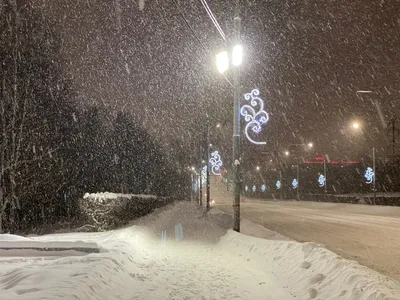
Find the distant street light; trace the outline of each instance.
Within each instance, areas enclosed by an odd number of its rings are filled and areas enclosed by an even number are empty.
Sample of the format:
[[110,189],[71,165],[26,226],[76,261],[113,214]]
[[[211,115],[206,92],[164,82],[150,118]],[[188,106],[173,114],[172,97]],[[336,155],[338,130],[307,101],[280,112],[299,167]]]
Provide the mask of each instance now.
[[360,125],[359,123],[355,122],[352,124],[353,129],[359,129]]
[[313,143],[311,142],[309,142],[308,145],[309,148],[312,148],[313,147]]
[[284,152],[285,156],[289,156],[290,152],[289,154],[289,151],[286,151]]
[[256,170],[259,171],[260,169],[259,165],[258,167],[257,165]]

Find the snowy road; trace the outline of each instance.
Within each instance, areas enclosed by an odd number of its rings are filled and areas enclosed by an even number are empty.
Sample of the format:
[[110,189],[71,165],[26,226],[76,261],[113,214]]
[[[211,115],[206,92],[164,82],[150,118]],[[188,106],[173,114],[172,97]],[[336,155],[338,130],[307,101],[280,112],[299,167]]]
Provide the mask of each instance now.
[[[399,258],[400,252],[400,207],[390,207],[344,204],[288,201],[278,202],[246,199],[246,202],[241,202],[241,216],[274,231],[300,242],[310,241],[325,245],[329,249],[345,258],[354,260],[379,272],[400,281],[400,262]],[[213,199],[217,200],[217,208],[231,213],[231,197],[222,194],[214,193]]]

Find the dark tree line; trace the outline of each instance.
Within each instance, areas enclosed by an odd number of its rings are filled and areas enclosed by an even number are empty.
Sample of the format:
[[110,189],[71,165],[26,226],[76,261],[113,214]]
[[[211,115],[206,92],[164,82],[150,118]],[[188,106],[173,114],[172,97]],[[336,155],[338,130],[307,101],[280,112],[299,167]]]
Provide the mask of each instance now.
[[0,5],[0,231],[18,231],[63,220],[69,220],[79,217],[78,200],[87,192],[108,191],[130,193],[150,193],[165,196],[180,192],[179,185],[185,181],[183,175],[178,173],[175,167],[164,158],[163,152],[145,131],[138,125],[130,114],[121,112],[114,116],[104,109],[78,106],[71,82],[63,72],[61,56],[62,41],[56,30],[57,27],[44,17],[39,10],[31,6],[29,1],[4,0]]

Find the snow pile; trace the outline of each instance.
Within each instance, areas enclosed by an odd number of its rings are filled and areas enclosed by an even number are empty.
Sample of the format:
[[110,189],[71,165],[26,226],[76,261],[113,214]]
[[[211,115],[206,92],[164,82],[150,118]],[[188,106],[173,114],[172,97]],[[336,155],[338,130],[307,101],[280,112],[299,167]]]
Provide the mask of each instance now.
[[0,234],[0,242],[3,241],[25,241],[30,239],[21,236],[10,234]]
[[71,241],[67,242],[63,241],[38,241],[33,239],[29,239],[19,236],[4,234],[0,234],[0,257],[8,256],[13,257],[18,256],[22,257],[31,256],[31,257],[38,256],[67,256],[84,255],[88,253],[96,253],[100,252],[99,246],[95,243],[91,243],[79,241]]
[[253,264],[254,268],[262,268],[273,273],[279,282],[287,282],[287,287],[297,298],[304,299],[316,298],[321,299],[366,299],[370,300],[387,299],[400,299],[400,284],[372,270],[360,265],[356,262],[344,259],[320,245],[313,243],[303,243],[283,241],[274,241],[259,239],[231,231],[221,239],[218,247],[235,254]]

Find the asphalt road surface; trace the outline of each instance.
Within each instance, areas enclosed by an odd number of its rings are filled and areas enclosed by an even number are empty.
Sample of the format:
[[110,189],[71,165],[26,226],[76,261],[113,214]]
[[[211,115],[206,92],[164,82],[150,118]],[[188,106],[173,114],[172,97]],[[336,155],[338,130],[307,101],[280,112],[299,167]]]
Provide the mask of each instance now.
[[[274,201],[245,199],[241,204],[241,217],[252,221],[274,231],[300,242],[315,242],[324,246],[345,258],[357,261],[361,264],[400,281],[400,207],[391,207],[330,203],[283,201]],[[232,209],[231,195],[222,184],[211,183],[211,199],[216,201],[216,207],[230,213]]]

